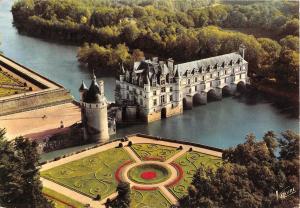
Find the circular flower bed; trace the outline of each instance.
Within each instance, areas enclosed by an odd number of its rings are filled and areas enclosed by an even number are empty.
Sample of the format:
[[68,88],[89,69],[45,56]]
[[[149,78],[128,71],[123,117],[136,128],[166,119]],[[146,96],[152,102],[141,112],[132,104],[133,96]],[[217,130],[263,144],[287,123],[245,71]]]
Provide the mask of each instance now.
[[160,183],[166,180],[170,177],[170,170],[167,168],[157,164],[141,164],[143,165],[139,165],[132,168],[128,171],[128,178],[133,181],[137,183],[144,184],[155,184]]

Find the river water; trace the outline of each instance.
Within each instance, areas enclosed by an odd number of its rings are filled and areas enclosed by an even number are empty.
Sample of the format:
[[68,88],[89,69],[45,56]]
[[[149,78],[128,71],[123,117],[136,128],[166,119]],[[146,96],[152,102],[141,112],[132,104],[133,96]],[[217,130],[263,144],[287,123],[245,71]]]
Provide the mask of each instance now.
[[[226,98],[219,102],[210,103],[204,106],[195,107],[190,111],[186,111],[181,115],[148,124],[135,125],[117,130],[117,137],[139,132],[164,137],[183,139],[194,142],[222,148],[226,148],[237,144],[243,142],[246,134],[253,132],[259,139],[267,130],[273,130],[278,133],[287,129],[298,131],[299,119],[290,117],[286,114],[282,113],[282,109],[278,109],[265,99],[260,96],[256,96],[251,99],[251,105],[243,99]],[[10,10],[12,4],[12,0],[0,0],[0,35],[1,41],[0,50],[7,56],[49,78],[61,84],[71,91],[74,97],[78,98],[79,95],[77,90],[82,80],[89,84],[90,74],[91,73],[79,66],[76,57],[77,47],[50,42],[43,40],[22,35],[19,34],[12,24],[12,17]],[[108,99],[112,101],[114,100],[115,79],[111,77],[101,77],[105,84],[105,93]],[[76,150],[81,147],[77,147],[55,152],[44,156],[46,158],[70,151]]]

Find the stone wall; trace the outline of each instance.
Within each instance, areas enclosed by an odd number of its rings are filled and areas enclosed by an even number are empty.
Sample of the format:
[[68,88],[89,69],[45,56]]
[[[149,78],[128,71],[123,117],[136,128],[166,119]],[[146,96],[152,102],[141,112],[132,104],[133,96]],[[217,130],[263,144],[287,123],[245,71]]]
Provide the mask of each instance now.
[[57,89],[52,89],[35,92],[28,93],[24,94],[18,94],[20,95],[0,99],[0,116],[7,115],[20,112],[51,106],[64,103],[72,102],[73,100],[72,96],[70,94],[66,89],[61,88]]
[[183,113],[183,109],[182,105],[178,105],[178,106],[171,108],[167,108],[166,113],[166,117],[170,117],[176,115],[181,114]]

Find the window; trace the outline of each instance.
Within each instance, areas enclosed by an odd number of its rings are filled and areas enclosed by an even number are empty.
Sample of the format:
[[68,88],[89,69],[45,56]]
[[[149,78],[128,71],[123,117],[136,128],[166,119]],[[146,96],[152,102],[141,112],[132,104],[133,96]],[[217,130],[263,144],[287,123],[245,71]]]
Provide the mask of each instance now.
[[205,80],[205,76],[202,76],[202,80],[204,81]]
[[225,76],[227,74],[227,70],[225,70]]
[[192,91],[191,87],[189,90],[189,93],[193,92]]
[[196,76],[195,78],[195,82],[197,82],[198,81]]
[[240,74],[240,80],[242,78],[242,74]]
[[161,90],[162,93],[166,91],[165,87],[162,87]]
[[174,91],[173,90],[171,86],[170,88],[170,92]]
[[129,90],[129,86],[127,86],[126,89]]
[[210,74],[210,78],[213,78],[213,74]]
[[210,82],[210,87],[212,87],[212,82]]
[[188,79],[188,84],[190,84],[190,79]]
[[195,86],[195,91],[197,91],[197,86]]
[[161,85],[164,85],[165,84],[165,80],[161,80]]
[[220,72],[218,72],[218,78],[220,76]]
[[170,95],[170,101],[173,101],[173,97],[174,96]]
[[153,92],[154,97],[155,96],[157,95],[156,90],[153,91]]
[[161,97],[161,103],[165,103],[165,96],[163,94]]
[[153,105],[156,106],[157,104],[157,99],[154,99],[153,101]]

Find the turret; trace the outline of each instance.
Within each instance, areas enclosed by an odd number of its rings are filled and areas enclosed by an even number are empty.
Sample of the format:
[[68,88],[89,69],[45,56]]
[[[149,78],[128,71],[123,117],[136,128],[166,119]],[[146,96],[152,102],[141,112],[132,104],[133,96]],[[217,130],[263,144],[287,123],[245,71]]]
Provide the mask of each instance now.
[[82,120],[84,127],[84,135],[85,139],[89,139],[94,141],[103,142],[107,141],[109,139],[108,122],[107,105],[107,101],[104,95],[104,83],[102,80],[97,83],[96,77],[94,73],[93,73],[91,85],[90,85],[89,89],[84,92],[82,100]]
[[80,101],[84,100],[83,99],[83,96],[84,94],[88,89],[83,80],[82,79],[82,83],[79,89],[80,97]]

